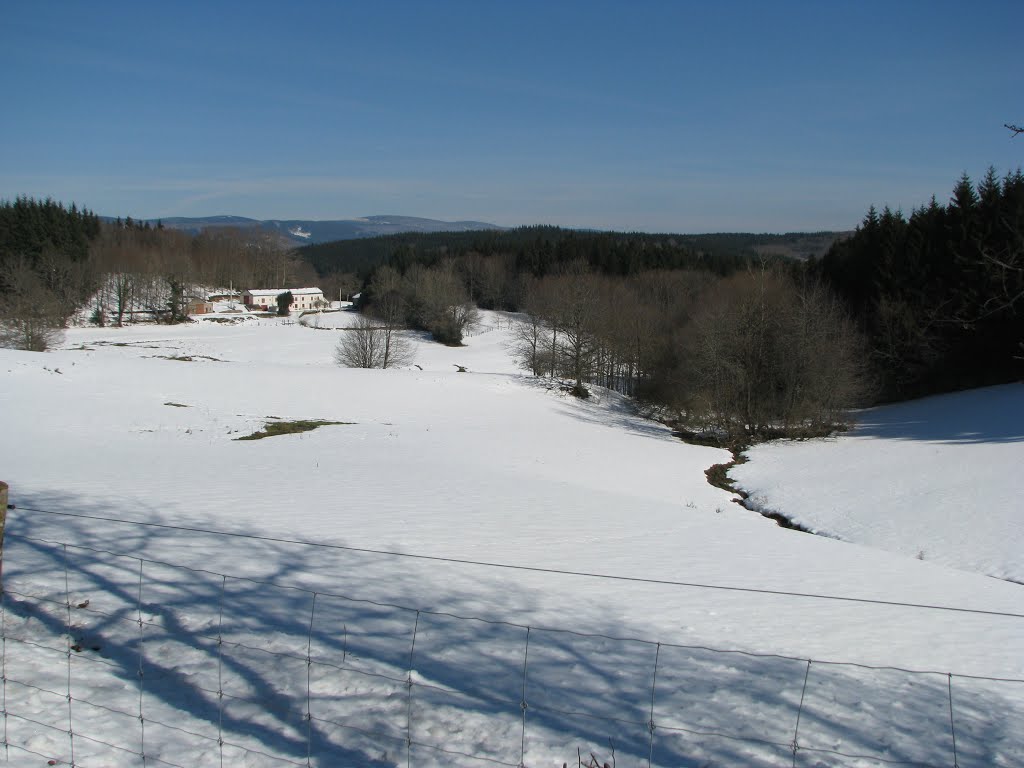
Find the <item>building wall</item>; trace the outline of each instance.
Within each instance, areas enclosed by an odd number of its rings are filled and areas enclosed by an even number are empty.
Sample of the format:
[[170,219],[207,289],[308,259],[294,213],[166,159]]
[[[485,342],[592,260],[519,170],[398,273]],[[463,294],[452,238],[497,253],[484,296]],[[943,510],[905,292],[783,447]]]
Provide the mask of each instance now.
[[[313,309],[317,306],[319,306],[318,302],[326,303],[322,291],[306,294],[296,294],[293,290],[293,303],[290,309],[303,311]],[[272,309],[276,309],[276,294],[272,296],[253,296],[247,292],[243,296],[243,300],[250,306]],[[281,289],[281,293],[285,292],[289,289]]]

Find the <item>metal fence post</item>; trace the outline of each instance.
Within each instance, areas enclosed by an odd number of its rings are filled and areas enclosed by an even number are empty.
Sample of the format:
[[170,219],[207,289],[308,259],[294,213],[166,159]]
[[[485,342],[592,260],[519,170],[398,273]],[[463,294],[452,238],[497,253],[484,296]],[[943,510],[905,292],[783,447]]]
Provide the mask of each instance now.
[[525,761],[525,751],[527,724],[527,711],[528,707],[527,698],[527,680],[528,658],[531,628],[527,625],[526,632],[522,681],[521,701],[520,705],[522,717],[521,755],[518,768],[526,768]]
[[806,665],[805,675],[798,709],[794,734],[791,746],[792,752],[792,767],[796,768],[797,758],[798,752],[800,748],[798,741],[799,730],[807,689],[812,662],[809,658]]
[[649,718],[647,725],[649,732],[649,745],[648,768],[652,768],[653,762],[653,756],[654,740],[656,725],[654,720],[657,676],[660,653],[661,643],[659,642],[656,647],[656,654],[652,679],[651,698]]

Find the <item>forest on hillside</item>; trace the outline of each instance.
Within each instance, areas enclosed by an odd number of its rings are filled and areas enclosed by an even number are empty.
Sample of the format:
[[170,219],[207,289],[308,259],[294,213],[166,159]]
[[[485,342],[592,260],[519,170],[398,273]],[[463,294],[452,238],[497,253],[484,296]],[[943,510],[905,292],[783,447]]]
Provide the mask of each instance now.
[[322,278],[337,273],[350,273],[365,281],[378,266],[387,264],[403,270],[412,263],[430,266],[444,258],[460,258],[468,254],[503,255],[515,271],[539,277],[558,271],[565,264],[584,261],[595,271],[612,275],[632,275],[644,270],[694,268],[725,274],[753,259],[766,255],[804,259],[822,256],[835,241],[846,234],[833,232],[774,234],[725,233],[698,235],[603,232],[566,229],[552,226],[529,226],[506,230],[482,230],[442,233],[413,233],[347,240],[303,246],[297,254],[312,265]]

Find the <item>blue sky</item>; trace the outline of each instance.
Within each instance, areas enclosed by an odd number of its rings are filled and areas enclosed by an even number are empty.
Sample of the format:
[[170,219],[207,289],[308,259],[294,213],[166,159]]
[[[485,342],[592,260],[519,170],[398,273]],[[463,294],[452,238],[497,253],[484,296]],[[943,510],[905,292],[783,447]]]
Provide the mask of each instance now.
[[104,215],[158,217],[232,214],[261,218],[331,219],[383,214],[651,231],[786,231],[853,228],[871,204],[909,210],[934,196],[944,202],[962,171],[978,179],[991,164],[1002,174],[1024,165],[1024,135],[1013,140],[1002,124],[1024,122],[1021,2],[576,2],[278,2],[10,2],[0,24],[0,65],[6,85],[0,119],[0,199],[24,194],[76,202]]

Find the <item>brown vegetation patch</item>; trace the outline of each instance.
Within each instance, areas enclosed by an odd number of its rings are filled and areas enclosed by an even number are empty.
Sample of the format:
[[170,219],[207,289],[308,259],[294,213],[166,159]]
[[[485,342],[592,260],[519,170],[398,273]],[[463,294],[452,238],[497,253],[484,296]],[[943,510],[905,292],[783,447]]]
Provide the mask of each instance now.
[[198,360],[206,360],[218,362],[225,362],[221,359],[204,355],[156,355],[155,358],[178,361],[192,362]]
[[354,424],[354,422],[344,422],[321,420],[297,420],[293,421],[267,422],[262,430],[236,439],[240,441],[251,440],[256,440],[279,435],[300,433],[310,431],[322,426],[333,425],[347,425]]

